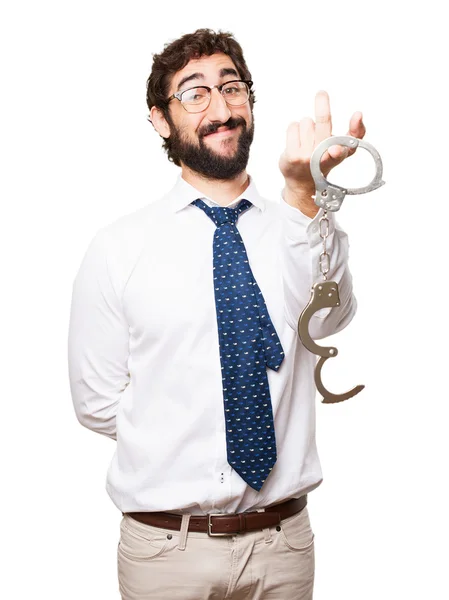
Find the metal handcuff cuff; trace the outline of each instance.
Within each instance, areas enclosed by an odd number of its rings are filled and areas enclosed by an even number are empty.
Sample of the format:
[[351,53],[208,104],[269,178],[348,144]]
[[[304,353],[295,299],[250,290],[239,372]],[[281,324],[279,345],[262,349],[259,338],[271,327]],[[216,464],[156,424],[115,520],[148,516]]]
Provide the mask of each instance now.
[[[319,356],[315,369],[315,384],[318,390],[323,397],[323,403],[334,403],[343,401],[352,397],[359,393],[365,386],[359,385],[345,393],[339,394],[333,394],[326,389],[321,380],[321,369],[328,358],[337,356],[338,352],[337,348],[320,346],[316,344],[309,334],[309,323],[314,313],[321,309],[338,307],[340,303],[338,284],[334,281],[327,281],[327,274],[330,268],[330,258],[326,248],[326,242],[329,232],[329,220],[327,216],[327,211],[335,212],[339,210],[346,195],[355,195],[369,192],[378,188],[385,184],[382,178],[382,162],[379,154],[372,145],[360,139],[350,136],[333,136],[322,141],[315,149],[311,157],[310,169],[315,183],[316,193],[314,197],[315,204],[325,210],[319,221],[320,235],[323,241],[323,250],[320,256],[320,270],[324,280],[313,284],[309,302],[301,314],[298,323],[298,332],[303,345],[311,352]],[[335,145],[339,145],[351,148],[364,148],[373,156],[376,166],[376,174],[372,181],[366,186],[358,188],[343,188],[337,185],[329,183],[321,172],[320,163],[323,155],[329,147]]]

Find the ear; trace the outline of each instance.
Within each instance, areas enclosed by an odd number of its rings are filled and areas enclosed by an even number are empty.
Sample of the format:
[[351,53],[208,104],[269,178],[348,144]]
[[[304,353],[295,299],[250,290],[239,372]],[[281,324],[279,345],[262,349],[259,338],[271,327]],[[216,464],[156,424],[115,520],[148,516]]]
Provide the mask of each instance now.
[[168,123],[165,118],[161,109],[154,106],[151,108],[150,115],[151,121],[153,125],[156,130],[162,137],[166,138],[170,137],[170,128]]

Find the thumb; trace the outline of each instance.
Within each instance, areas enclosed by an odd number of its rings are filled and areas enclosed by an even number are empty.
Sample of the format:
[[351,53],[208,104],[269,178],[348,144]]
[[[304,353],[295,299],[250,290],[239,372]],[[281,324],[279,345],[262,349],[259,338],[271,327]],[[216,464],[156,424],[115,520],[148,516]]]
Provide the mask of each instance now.
[[331,158],[338,164],[348,157],[350,149],[348,147],[340,145],[334,145],[329,147],[328,151]]

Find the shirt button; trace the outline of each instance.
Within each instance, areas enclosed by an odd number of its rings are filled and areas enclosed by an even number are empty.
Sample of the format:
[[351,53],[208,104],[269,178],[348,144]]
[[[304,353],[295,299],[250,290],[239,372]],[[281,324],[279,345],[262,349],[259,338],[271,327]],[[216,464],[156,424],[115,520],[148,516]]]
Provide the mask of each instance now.
[[167,539],[171,540],[172,538],[172,534],[167,534]]
[[276,529],[278,532],[281,531],[281,526],[277,525],[279,526],[276,526]]

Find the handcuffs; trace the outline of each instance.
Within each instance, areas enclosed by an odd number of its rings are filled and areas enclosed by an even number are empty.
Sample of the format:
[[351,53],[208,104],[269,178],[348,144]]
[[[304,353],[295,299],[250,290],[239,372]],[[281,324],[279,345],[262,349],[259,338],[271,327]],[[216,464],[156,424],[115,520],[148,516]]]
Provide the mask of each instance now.
[[[327,217],[327,211],[335,212],[339,210],[346,195],[353,195],[366,193],[376,189],[385,184],[382,178],[383,167],[380,155],[372,145],[360,139],[350,136],[331,136],[320,143],[315,149],[311,157],[310,169],[315,183],[316,193],[313,197],[317,206],[325,210],[319,221],[320,235],[323,241],[323,250],[320,256],[320,270],[324,281],[314,283],[311,290],[311,298],[301,314],[298,323],[298,334],[304,346],[311,352],[320,357],[316,364],[314,376],[317,389],[323,397],[322,403],[334,403],[343,401],[352,397],[359,393],[365,386],[361,384],[342,394],[333,394],[326,389],[321,380],[321,369],[328,358],[337,356],[338,352],[337,348],[320,346],[314,342],[309,333],[309,323],[314,313],[323,308],[334,308],[340,305],[338,285],[335,281],[327,281],[327,274],[330,268],[330,258],[326,248],[326,242],[329,232],[329,221]],[[322,173],[320,163],[323,155],[329,147],[335,145],[339,145],[351,148],[365,148],[372,156],[376,165],[376,174],[368,185],[358,188],[345,188],[329,183]]]

